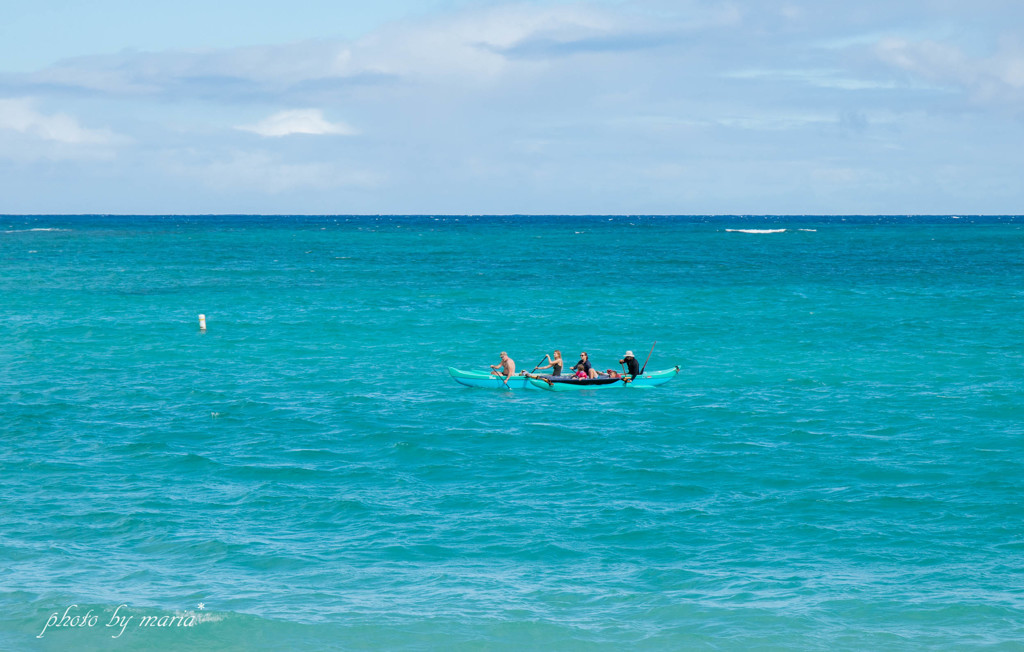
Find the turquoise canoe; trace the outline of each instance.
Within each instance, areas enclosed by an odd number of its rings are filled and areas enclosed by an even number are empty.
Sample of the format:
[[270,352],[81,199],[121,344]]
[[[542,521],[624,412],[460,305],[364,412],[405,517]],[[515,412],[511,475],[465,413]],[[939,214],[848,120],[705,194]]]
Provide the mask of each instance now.
[[679,366],[670,369],[642,374],[626,384],[621,377],[615,379],[604,377],[600,377],[596,379],[581,379],[577,380],[570,377],[558,377],[546,379],[529,379],[530,384],[539,389],[558,392],[569,391],[638,388],[653,387],[669,382],[679,373]]
[[[463,371],[449,366],[448,370],[453,379],[458,383],[466,386],[505,390],[506,386],[503,378],[484,371]],[[528,383],[528,378],[524,376],[513,376],[508,379],[507,388],[516,390],[527,389],[536,389]]]
[[[573,382],[569,376],[554,377],[550,376],[542,376],[537,379],[519,375],[509,378],[507,389],[518,390],[532,390],[543,389],[553,391],[561,391],[587,389],[603,389],[611,387],[647,387],[659,385],[669,381],[679,373],[679,366],[667,370],[648,372],[625,384],[619,379],[611,379],[604,377],[597,380],[608,384],[596,384],[582,385]],[[505,390],[506,386],[502,379],[485,371],[466,371],[448,367],[449,373],[456,382],[466,386]],[[556,379],[549,385],[543,378]]]

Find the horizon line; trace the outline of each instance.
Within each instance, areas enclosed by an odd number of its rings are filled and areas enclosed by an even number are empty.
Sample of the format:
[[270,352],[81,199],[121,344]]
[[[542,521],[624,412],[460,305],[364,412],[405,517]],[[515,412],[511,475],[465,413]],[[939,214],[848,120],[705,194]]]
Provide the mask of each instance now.
[[445,213],[439,212],[433,213],[229,213],[0,213],[0,219],[14,217],[715,217],[763,217],[768,218],[791,217],[827,217],[831,218],[856,217],[968,217],[1024,217],[1024,214],[1016,213]]

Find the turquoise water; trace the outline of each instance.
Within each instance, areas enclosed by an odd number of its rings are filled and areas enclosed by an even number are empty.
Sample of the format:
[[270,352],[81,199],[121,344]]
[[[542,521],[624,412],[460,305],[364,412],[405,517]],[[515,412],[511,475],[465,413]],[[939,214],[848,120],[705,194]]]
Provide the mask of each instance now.
[[[1021,650],[1024,646],[1024,225],[1021,218],[249,217],[5,217],[0,222],[0,649],[94,650],[551,649]],[[643,360],[657,339],[649,369],[682,368],[670,384],[642,391],[512,392],[462,388],[448,377],[446,367],[486,368],[506,349],[522,369],[558,347],[570,363],[585,349],[599,368],[614,368],[626,348]],[[98,616],[95,625],[43,628],[72,605]],[[192,626],[137,627],[144,616],[194,618]],[[134,619],[118,639],[106,625],[121,604]]]

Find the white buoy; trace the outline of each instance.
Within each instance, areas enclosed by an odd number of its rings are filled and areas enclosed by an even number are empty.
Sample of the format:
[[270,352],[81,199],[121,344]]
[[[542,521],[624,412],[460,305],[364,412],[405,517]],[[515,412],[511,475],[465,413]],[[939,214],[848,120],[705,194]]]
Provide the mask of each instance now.
[[198,315],[199,320],[199,324],[200,330],[206,330],[206,322],[205,315],[203,314]]

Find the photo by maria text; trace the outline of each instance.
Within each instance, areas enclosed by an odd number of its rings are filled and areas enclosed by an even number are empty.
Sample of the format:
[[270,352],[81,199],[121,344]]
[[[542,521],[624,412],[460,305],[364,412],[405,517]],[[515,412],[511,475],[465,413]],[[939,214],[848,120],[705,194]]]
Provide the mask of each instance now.
[[[127,613],[128,604],[120,604],[107,619],[104,613],[102,617],[91,609],[83,613],[78,605],[69,605],[62,614],[58,611],[53,612],[48,618],[42,630],[35,638],[43,638],[49,629],[65,628],[69,629],[95,628],[102,622],[103,627],[110,628],[111,638],[119,638],[131,624],[140,629],[159,628],[175,628],[194,627],[199,621],[194,611],[171,615],[140,615]],[[203,608],[202,602],[198,608]]]

